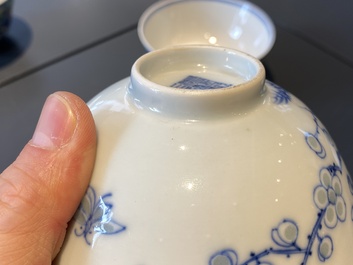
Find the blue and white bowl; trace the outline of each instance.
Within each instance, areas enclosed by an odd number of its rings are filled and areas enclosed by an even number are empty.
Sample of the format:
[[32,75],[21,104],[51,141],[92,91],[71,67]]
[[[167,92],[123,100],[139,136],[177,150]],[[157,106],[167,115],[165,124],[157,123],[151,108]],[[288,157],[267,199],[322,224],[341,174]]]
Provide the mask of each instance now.
[[286,90],[266,80],[264,68],[258,60],[239,51],[211,46],[181,46],[150,52],[138,59],[132,69],[131,76],[113,85],[96,96],[89,104],[95,119],[98,132],[97,159],[90,185],[69,231],[65,246],[55,265],[95,265],[99,264],[148,265],[312,265],[334,265],[351,264],[353,239],[353,189],[352,180],[336,147],[324,126],[306,105]]

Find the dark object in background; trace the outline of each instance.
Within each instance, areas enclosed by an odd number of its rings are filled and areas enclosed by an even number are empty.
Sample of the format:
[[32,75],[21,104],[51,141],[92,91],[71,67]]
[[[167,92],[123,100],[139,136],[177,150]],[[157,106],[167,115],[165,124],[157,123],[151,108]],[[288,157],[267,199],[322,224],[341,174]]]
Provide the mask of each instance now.
[[6,33],[10,25],[11,21],[11,16],[12,10],[13,0],[0,0],[0,38],[2,38]]

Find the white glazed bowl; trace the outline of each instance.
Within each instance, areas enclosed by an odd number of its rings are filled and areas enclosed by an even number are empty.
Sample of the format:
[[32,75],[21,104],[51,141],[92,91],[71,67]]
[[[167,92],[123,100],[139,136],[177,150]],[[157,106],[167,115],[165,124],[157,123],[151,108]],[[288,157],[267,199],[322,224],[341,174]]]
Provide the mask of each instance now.
[[188,47],[181,46],[147,53],[136,61],[132,69],[131,76],[113,85],[96,96],[89,104],[95,119],[98,132],[98,146],[96,163],[90,186],[68,233],[66,243],[56,265],[87,265],[110,264],[137,265],[245,265],[249,264],[284,265],[321,265],[324,260],[326,265],[351,264],[353,225],[352,217],[353,193],[352,181],[340,155],[325,128],[314,114],[298,99],[280,87],[264,80],[264,68],[258,60],[238,51],[217,47],[200,46]]
[[140,40],[146,49],[150,51],[170,46],[190,44],[202,44],[222,46],[240,50],[261,59],[269,52],[274,43],[276,34],[274,25],[268,15],[258,7],[248,1],[234,0],[165,0],[157,2],[148,8],[142,15],[139,21],[138,28],[138,33]]

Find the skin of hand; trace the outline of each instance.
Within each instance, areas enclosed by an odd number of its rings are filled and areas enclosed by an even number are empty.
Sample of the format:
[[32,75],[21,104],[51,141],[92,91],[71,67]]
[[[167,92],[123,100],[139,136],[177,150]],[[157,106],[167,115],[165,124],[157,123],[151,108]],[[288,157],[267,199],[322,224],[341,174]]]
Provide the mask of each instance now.
[[0,176],[0,265],[42,265],[51,264],[53,260],[59,251],[64,239],[68,223],[74,214],[87,188],[93,168],[96,151],[96,134],[95,125],[90,110],[80,98],[68,92],[56,92],[48,97],[45,103],[32,139],[26,145],[14,163],[9,166]]

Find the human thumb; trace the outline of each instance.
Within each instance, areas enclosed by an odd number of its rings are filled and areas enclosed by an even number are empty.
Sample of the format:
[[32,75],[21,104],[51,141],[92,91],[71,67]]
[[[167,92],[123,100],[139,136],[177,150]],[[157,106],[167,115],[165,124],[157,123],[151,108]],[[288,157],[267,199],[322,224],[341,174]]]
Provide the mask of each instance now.
[[35,265],[51,264],[60,249],[66,232],[67,224],[74,214],[87,187],[93,166],[96,149],[96,135],[94,122],[91,114],[85,103],[79,97],[67,92],[58,92],[49,96],[44,106],[33,137],[24,148],[16,161],[5,170],[0,176],[0,264],[22,265],[26,264]]

